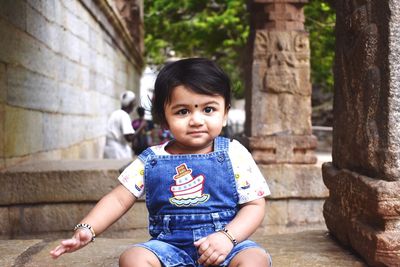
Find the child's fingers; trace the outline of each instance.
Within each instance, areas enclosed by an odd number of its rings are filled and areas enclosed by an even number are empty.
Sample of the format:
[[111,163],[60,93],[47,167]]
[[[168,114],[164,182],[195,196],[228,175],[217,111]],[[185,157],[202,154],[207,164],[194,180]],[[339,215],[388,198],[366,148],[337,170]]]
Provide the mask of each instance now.
[[78,240],[77,240],[73,238],[71,239],[69,239],[61,241],[61,245],[57,246],[56,248],[51,251],[50,250],[50,255],[55,259],[67,252],[73,251],[76,250],[79,245]]
[[198,251],[200,255],[204,253],[208,248],[209,250],[210,245],[208,240],[205,237],[205,239],[200,241],[202,242],[200,243],[196,246]]
[[78,240],[74,238],[70,238],[72,239],[68,239],[61,241],[61,244],[64,246],[76,246],[78,244]]
[[51,254],[52,258],[56,259],[64,253],[65,253],[66,249],[65,250],[64,246],[60,245],[58,246],[54,249],[51,251],[50,252],[50,256]]
[[194,242],[194,244],[197,248],[198,247],[206,240],[206,237],[204,237]]

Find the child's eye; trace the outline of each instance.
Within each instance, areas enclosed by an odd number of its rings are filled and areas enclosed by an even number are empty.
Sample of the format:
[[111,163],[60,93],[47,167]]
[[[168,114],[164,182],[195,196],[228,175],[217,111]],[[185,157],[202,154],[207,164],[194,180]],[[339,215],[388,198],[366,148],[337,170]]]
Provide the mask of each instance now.
[[178,110],[176,113],[176,114],[181,115],[185,115],[189,113],[188,109],[180,109],[182,110]]
[[205,113],[210,113],[216,110],[214,109],[216,108],[210,107],[206,107],[204,110]]

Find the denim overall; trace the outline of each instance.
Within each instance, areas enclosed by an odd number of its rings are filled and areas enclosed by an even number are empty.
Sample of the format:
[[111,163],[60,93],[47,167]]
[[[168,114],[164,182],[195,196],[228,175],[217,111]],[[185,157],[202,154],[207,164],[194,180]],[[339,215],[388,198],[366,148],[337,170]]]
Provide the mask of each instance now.
[[[192,244],[197,240],[207,236],[221,229],[235,217],[238,209],[238,196],[232,166],[228,154],[229,139],[217,137],[214,142],[214,151],[208,154],[170,155],[157,155],[149,148],[138,156],[145,164],[145,173],[144,178],[146,198],[146,203],[149,213],[149,232],[152,237],[150,241],[137,245],[148,249],[156,255],[163,265],[168,267],[177,266],[202,266],[197,263],[199,257],[196,247]],[[242,250],[251,247],[259,247],[256,243],[247,240],[236,245],[221,266],[227,266],[234,256]]]

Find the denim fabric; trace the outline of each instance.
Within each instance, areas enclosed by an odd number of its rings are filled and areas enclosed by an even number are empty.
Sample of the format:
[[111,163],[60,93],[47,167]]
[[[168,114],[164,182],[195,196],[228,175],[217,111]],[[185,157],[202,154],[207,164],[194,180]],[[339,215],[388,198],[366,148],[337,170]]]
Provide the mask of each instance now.
[[[145,181],[146,203],[149,213],[149,230],[152,240],[138,245],[147,248],[157,256],[164,266],[197,266],[198,253],[193,243],[197,240],[213,233],[221,229],[235,217],[238,207],[238,195],[231,163],[228,154],[229,139],[218,137],[214,143],[214,152],[207,154],[173,155],[156,155],[151,149],[147,149],[139,156],[145,164]],[[259,247],[255,242],[245,241],[234,247],[222,266],[226,266],[238,252],[249,247]]]

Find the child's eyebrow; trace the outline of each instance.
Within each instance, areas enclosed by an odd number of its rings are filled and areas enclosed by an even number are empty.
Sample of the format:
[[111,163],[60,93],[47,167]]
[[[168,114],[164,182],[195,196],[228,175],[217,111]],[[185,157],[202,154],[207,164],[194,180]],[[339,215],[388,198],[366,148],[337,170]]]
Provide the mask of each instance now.
[[215,105],[219,105],[219,102],[215,101],[207,101],[207,102],[196,104],[198,103],[194,104],[190,103],[191,104],[187,103],[178,103],[171,106],[171,109],[185,108],[193,106],[200,106]]

